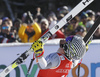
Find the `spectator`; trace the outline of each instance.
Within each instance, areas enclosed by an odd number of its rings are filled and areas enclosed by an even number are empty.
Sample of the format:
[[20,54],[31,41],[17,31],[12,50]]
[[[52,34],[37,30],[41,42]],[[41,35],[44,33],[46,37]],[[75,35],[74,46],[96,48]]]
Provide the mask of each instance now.
[[3,17],[2,20],[4,21],[10,19],[7,17]]
[[[55,24],[54,20],[51,25],[49,26],[51,27],[49,27],[48,23],[49,24],[47,20],[48,19],[42,19],[41,23],[42,35],[46,33],[49,29],[49,28],[51,29]],[[50,39],[59,38],[65,38],[65,35],[59,30],[53,35],[52,35]]]
[[9,25],[10,26],[11,26],[12,28],[13,24],[12,20],[7,17],[3,17],[3,19],[1,20],[5,21],[6,20]]
[[41,9],[42,8],[38,7],[36,9],[37,12],[36,16],[43,15],[41,13]]
[[85,37],[85,36],[87,32],[86,33],[86,28],[82,26],[78,26],[75,30],[75,32],[74,30],[75,35],[79,35],[83,37]]
[[2,19],[0,19],[0,33],[1,31]]
[[51,18],[55,21],[57,21],[57,18],[55,13],[54,12],[50,12],[48,15],[48,17],[53,17]]
[[30,15],[28,15],[29,12],[28,12],[26,17],[24,23],[22,24],[21,25],[18,32],[19,38],[20,38],[22,42],[26,43],[29,42],[33,42],[39,39],[41,35],[41,30],[38,24],[32,20],[31,19]]
[[63,7],[59,7],[57,10],[57,15],[58,17],[61,13],[62,14],[66,15],[69,11],[68,12],[68,7],[66,6],[61,6]]
[[88,20],[90,21],[87,21],[86,25],[86,29],[87,31],[88,32],[94,23],[94,21],[92,20]]
[[[54,12],[50,12],[48,16],[48,21],[50,26],[52,23],[56,23],[57,22],[57,18]],[[51,27],[49,26],[49,27]],[[51,29],[49,28],[49,29]]]
[[22,23],[22,21],[21,20],[17,18],[17,20],[16,18],[14,22],[13,23],[13,27],[11,27],[11,31],[14,33],[14,37],[20,42],[21,42],[21,38],[20,40],[18,33],[20,27]]
[[2,19],[0,19],[0,27],[2,24]]
[[94,23],[95,19],[95,13],[91,10],[87,10],[86,13],[87,13],[89,17],[88,18],[88,22],[87,20],[86,26],[87,32],[88,32]]
[[37,40],[38,40],[41,35],[41,30],[37,23],[34,23],[30,24],[22,24],[20,28],[19,29],[18,33],[19,37],[20,38],[22,42],[26,43],[29,42],[33,42]]
[[79,20],[79,18],[80,17],[76,16],[71,20],[70,24],[71,24],[73,28],[73,32],[78,26]]
[[[57,20],[58,23],[64,16],[64,14],[59,14]],[[60,30],[62,30],[60,31],[64,33],[64,28],[65,24]]]
[[95,21],[100,15],[100,12],[97,12],[95,17]]
[[[64,14],[60,14],[59,13],[57,22],[59,22],[64,16]],[[65,25],[60,29],[64,34],[65,29],[63,28],[67,25]]]
[[14,38],[12,33],[11,32],[11,27],[8,22],[8,20],[4,20],[2,23],[0,35],[0,43],[6,43],[17,42],[15,38]]
[[49,25],[48,20],[44,18],[44,19],[41,20],[40,25],[42,33],[42,35],[46,33],[49,29]]
[[37,13],[36,13],[34,21],[38,23],[40,26],[40,22],[43,17],[44,19],[44,17],[41,13],[41,8],[39,7],[37,7],[36,10]]
[[94,32],[93,39],[100,39],[100,23],[99,26],[95,33]]
[[79,17],[77,16],[75,16],[69,23],[68,27],[65,29],[65,33],[64,33],[66,37],[70,35],[78,26],[79,21]]
[[71,30],[67,28],[66,27],[64,33],[65,37],[67,37],[72,34],[72,30]]
[[82,12],[80,18],[81,21],[79,23],[80,26],[82,26],[86,27],[86,23],[88,19],[88,14],[86,12]]
[[53,20],[54,19],[50,16],[49,15],[47,19],[49,23],[49,26]]
[[91,19],[89,20],[95,21],[95,12],[91,10],[87,10],[86,13],[87,13],[89,18]]
[[27,15],[26,11],[24,14],[23,12],[22,19],[22,23],[24,23],[26,19]]
[[60,21],[64,16],[64,14],[59,14],[58,17],[58,21]]

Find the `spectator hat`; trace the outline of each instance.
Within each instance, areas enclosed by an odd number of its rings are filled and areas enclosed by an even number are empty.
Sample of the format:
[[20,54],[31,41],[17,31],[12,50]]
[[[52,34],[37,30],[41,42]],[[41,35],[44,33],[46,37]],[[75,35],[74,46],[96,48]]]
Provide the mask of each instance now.
[[82,12],[80,17],[83,18],[87,18],[88,16],[89,15],[85,12]]

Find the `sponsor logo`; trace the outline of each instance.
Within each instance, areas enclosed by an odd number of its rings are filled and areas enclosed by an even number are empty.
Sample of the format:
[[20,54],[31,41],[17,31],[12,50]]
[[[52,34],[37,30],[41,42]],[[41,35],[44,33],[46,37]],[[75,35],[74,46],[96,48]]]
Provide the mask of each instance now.
[[65,69],[59,69],[55,72],[60,73],[67,73],[71,70]]
[[63,56],[60,56],[61,61],[62,60],[66,60],[65,59]]
[[[19,68],[19,66],[17,67],[13,70],[12,70],[13,72],[10,72],[6,77],[25,77],[27,73],[28,70],[27,65],[23,64],[21,64]],[[38,73],[37,72],[38,67],[35,63],[31,69],[30,73],[29,73],[28,77],[37,77],[34,75]],[[2,69],[4,69],[8,66],[4,65],[0,65],[0,71],[1,73]],[[5,73],[7,73],[11,70],[7,68],[5,71]],[[14,72],[15,72],[16,73],[12,73]],[[11,75],[10,76],[10,74],[11,74]],[[14,76],[11,76],[12,75]]]
[[41,40],[44,41],[48,40],[50,36],[51,38],[52,35],[50,31],[48,32],[41,37]]
[[91,0],[86,0],[85,2],[81,2],[85,5],[87,5],[85,4]]
[[68,22],[72,19],[72,15],[71,15],[65,20]]
[[8,73],[9,71],[8,67],[5,71],[5,73]]
[[57,25],[56,24],[55,29],[58,29],[60,27]]
[[[100,66],[100,62],[96,63],[92,63],[90,64],[90,68],[87,68],[89,67],[84,64],[81,64],[81,68],[85,71],[83,71],[84,75],[83,76],[80,74],[81,77],[89,77],[89,75],[92,77],[96,77],[96,73],[99,71],[96,71],[98,69],[99,70]],[[28,70],[27,65],[23,64],[21,64],[19,68],[19,66],[14,69],[15,74],[12,74],[16,76],[12,76],[15,77],[21,77],[21,74],[24,74],[24,77],[26,75]],[[38,67],[35,63],[31,69],[32,69],[30,72],[30,73],[28,77],[35,77],[35,75],[38,70]],[[76,67],[72,69],[72,77],[77,77],[77,72],[76,74],[78,66],[76,66]],[[55,72],[60,73],[65,72],[69,72],[69,70],[63,69],[59,69]],[[1,71],[1,70],[6,68],[8,66],[4,65],[0,65],[0,73]],[[7,77],[11,77],[9,74],[11,73],[9,73],[7,76]],[[5,70],[7,71],[10,69]],[[97,76],[99,77],[98,74]],[[67,65],[66,64],[66,66],[67,66]],[[80,69],[80,71],[81,71],[81,70]],[[90,72],[89,73],[89,71],[90,71]]]
[[71,65],[70,64],[66,64],[65,68],[66,67],[67,68],[71,68]]

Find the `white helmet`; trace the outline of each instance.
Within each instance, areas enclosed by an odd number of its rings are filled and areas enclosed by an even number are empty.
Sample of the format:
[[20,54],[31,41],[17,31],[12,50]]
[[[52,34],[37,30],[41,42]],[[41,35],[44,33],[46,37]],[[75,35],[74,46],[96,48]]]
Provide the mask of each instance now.
[[66,38],[66,42],[63,46],[64,51],[66,56],[70,59],[81,59],[84,55],[86,51],[86,47],[84,42],[82,38],[82,37],[76,35],[74,36],[70,36]]

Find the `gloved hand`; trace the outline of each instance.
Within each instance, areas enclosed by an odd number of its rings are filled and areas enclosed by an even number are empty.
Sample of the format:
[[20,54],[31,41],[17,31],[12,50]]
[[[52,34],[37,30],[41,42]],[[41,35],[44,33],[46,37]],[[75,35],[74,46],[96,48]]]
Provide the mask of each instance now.
[[93,37],[93,35],[89,40],[86,45],[86,51],[88,51],[89,47],[89,45],[92,41]]
[[43,54],[43,45],[44,45],[42,41],[41,40],[40,38],[39,40],[35,41],[32,45],[31,49],[33,49],[33,50],[36,55],[40,55]]

